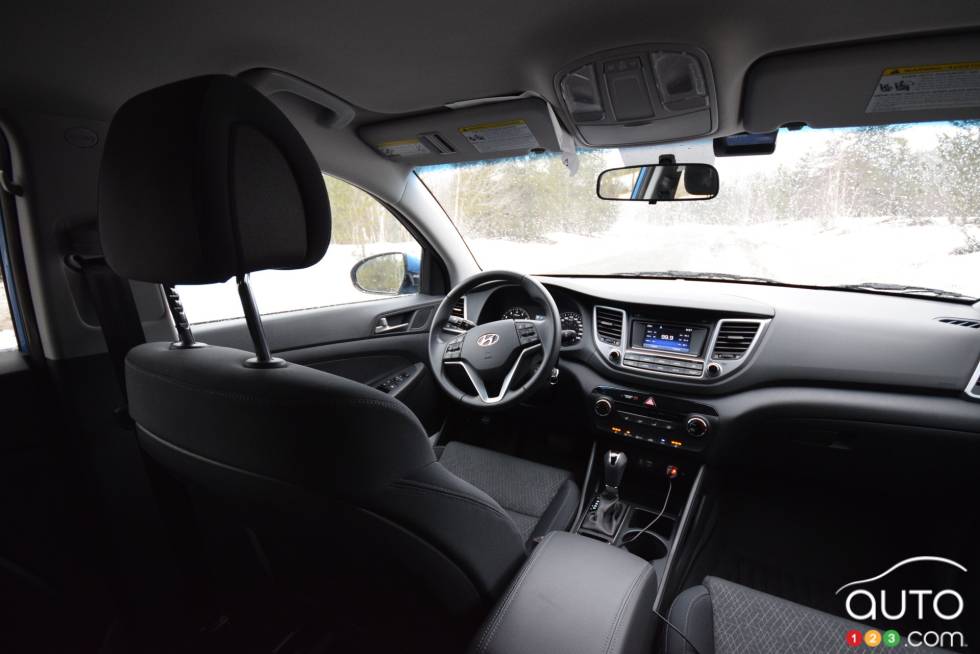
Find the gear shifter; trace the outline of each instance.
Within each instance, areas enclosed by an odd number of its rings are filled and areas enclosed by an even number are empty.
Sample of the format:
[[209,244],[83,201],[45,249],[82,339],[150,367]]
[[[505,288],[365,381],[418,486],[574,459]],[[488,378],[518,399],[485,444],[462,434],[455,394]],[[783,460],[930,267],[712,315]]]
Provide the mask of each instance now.
[[605,453],[604,460],[604,494],[608,495],[618,500],[619,489],[623,476],[627,461],[626,453],[609,450]]
[[604,469],[603,490],[594,500],[582,524],[583,528],[600,533],[611,538],[615,535],[626,513],[626,506],[619,498],[619,488],[626,468],[627,458],[625,453],[611,450],[606,452],[603,459]]

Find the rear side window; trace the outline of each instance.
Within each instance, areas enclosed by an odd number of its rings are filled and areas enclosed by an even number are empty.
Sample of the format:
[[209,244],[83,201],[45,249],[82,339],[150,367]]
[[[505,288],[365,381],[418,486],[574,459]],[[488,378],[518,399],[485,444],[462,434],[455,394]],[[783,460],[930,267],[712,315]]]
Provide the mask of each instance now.
[[0,351],[19,350],[19,343],[17,330],[18,326],[15,322],[16,311],[13,290],[9,288],[7,280],[10,279],[10,261],[8,256],[6,236],[4,231],[3,218],[0,215]]
[[11,312],[10,305],[7,293],[6,284],[2,275],[0,275],[0,351],[13,350],[18,348],[18,342]]
[[[258,271],[250,275],[250,285],[260,311],[264,315],[373,300],[381,297],[417,292],[417,272],[421,256],[421,246],[384,205],[369,194],[342,180],[324,174],[330,200],[332,220],[331,242],[326,254],[320,262],[306,269]],[[189,321],[194,324],[238,318],[243,316],[234,279],[221,284],[177,286]],[[413,283],[398,278],[403,267],[416,273]],[[353,269],[361,262],[360,273],[355,276],[363,285],[356,285],[352,276]]]

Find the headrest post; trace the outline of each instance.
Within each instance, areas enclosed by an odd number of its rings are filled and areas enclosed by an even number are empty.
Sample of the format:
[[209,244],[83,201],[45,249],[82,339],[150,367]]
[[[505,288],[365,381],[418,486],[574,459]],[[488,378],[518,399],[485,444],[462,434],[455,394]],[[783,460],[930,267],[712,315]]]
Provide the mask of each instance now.
[[283,367],[287,364],[281,359],[272,356],[266,338],[260,316],[249,286],[247,275],[236,275],[236,281],[247,327],[252,340],[256,356],[247,360],[244,364],[248,367],[261,368],[274,368]]
[[206,344],[197,342],[194,338],[190,325],[182,306],[177,290],[173,285],[165,284],[163,288],[167,301],[178,335],[179,340],[171,345],[171,349],[191,349],[205,347]]

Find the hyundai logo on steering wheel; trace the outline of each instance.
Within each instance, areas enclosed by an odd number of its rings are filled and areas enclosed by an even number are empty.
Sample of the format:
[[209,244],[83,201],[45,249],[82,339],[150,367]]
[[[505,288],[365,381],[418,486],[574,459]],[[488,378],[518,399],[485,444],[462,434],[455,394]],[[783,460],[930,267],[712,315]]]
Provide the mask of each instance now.
[[488,347],[493,345],[499,341],[499,335],[495,333],[488,333],[480,336],[477,340],[477,345],[483,347]]

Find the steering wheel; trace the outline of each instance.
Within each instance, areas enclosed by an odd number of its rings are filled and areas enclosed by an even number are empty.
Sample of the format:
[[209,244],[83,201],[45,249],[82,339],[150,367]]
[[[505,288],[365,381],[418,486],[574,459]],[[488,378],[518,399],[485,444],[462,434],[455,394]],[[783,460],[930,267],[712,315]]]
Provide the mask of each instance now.
[[[448,293],[437,309],[431,324],[428,341],[431,370],[439,385],[456,401],[467,406],[483,409],[496,409],[512,405],[536,391],[546,380],[557,363],[560,347],[560,316],[553,298],[544,286],[532,278],[515,272],[499,270],[479,273],[463,281]],[[475,326],[468,331],[454,329],[448,322],[453,307],[459,299],[475,288],[490,282],[506,282],[519,284],[529,296],[544,305],[546,314],[543,320],[499,320]],[[461,390],[446,374],[449,367],[459,367],[469,379],[477,394]],[[538,358],[540,363],[523,384],[512,389],[515,380],[522,378]]]

